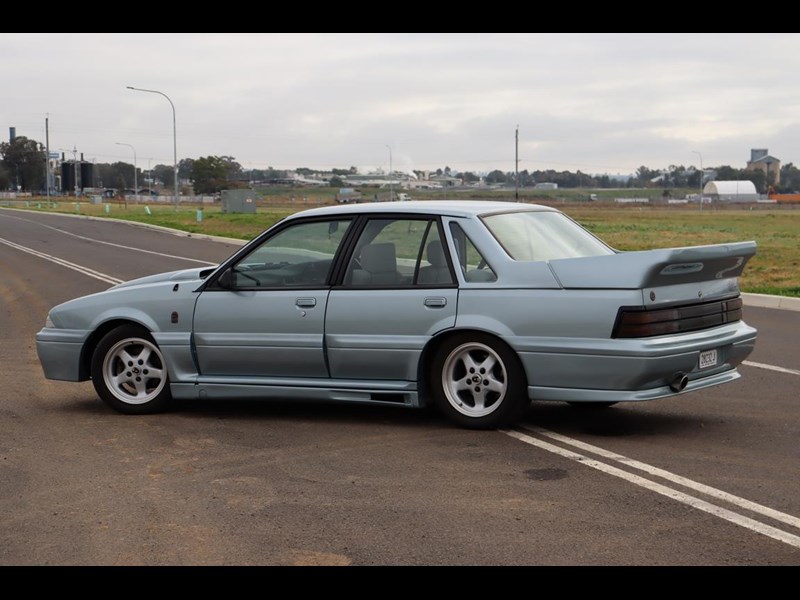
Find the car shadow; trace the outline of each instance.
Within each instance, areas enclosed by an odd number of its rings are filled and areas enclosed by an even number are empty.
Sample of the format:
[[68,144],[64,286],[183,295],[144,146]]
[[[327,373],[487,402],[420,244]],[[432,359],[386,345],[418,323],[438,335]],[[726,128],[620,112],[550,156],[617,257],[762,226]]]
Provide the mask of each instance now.
[[417,410],[402,406],[386,406],[329,402],[281,400],[275,399],[221,399],[207,400],[185,400],[175,401],[169,412],[191,415],[201,418],[253,420],[289,420],[296,421],[305,420],[318,422],[322,421],[348,423],[378,422],[391,425],[408,426],[447,424],[435,411],[427,409]]
[[[147,417],[158,419],[175,417],[186,418],[249,421],[325,422],[334,425],[350,425],[379,424],[383,426],[416,428],[463,429],[449,421],[432,408],[414,409],[402,406],[383,406],[329,402],[251,399],[227,399],[193,400],[173,400],[168,411]],[[665,435],[703,427],[707,420],[703,415],[678,414],[668,410],[658,410],[635,403],[628,404],[622,403],[607,408],[578,407],[560,402],[533,402],[517,425],[552,429],[566,435],[582,434],[597,437],[611,437]],[[138,419],[143,417],[120,415],[96,398],[88,397],[62,404],[59,409],[65,412]]]
[[645,436],[650,435],[667,435],[691,429],[698,429],[704,426],[706,419],[700,415],[677,414],[661,408],[656,411],[639,403],[620,403],[610,407],[573,406],[566,403],[556,402],[534,402],[519,424],[550,429],[556,429],[561,433],[568,435],[580,434],[601,437]]

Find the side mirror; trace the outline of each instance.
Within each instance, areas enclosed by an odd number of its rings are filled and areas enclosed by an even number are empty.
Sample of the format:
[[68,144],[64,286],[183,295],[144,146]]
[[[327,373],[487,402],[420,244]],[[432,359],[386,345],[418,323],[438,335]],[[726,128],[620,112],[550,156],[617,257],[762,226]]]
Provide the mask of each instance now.
[[232,271],[229,267],[218,277],[216,282],[217,286],[223,289],[229,290],[233,289],[233,282]]

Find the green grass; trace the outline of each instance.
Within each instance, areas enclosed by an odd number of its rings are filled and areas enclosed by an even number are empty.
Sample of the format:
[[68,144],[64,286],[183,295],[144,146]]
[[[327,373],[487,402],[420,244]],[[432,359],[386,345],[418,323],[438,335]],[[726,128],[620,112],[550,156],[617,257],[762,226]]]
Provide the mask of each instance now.
[[[604,202],[588,203],[551,202],[541,199],[537,201],[557,206],[610,245],[620,250],[644,250],[662,247],[677,247],[754,240],[758,246],[757,254],[748,264],[740,281],[742,291],[800,297],[800,208],[757,205],[752,208],[731,206],[717,208],[682,205],[674,206],[625,205],[620,206]],[[130,220],[199,233],[248,240],[284,217],[304,208],[333,203],[330,198],[311,198],[298,195],[292,200],[292,196],[271,196],[260,203],[255,214],[223,214],[218,206],[203,207],[201,221],[197,220],[198,207],[181,205],[177,211],[172,204],[149,204],[150,215],[143,204],[126,206],[115,201],[106,205],[63,201],[49,206],[44,199],[16,202],[14,206],[36,210],[72,213]],[[13,205],[4,201],[0,205]]]

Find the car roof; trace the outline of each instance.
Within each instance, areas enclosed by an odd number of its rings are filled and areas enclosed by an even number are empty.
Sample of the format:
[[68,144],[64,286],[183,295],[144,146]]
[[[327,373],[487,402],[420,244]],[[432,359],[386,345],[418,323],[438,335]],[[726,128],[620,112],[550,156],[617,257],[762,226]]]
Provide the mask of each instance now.
[[419,200],[413,201],[373,202],[319,207],[305,210],[294,214],[290,218],[300,217],[380,213],[393,213],[404,214],[408,213],[444,215],[458,217],[468,217],[490,213],[528,211],[539,211],[558,212],[556,209],[541,205],[518,202],[488,201],[480,200],[437,200],[427,201]]

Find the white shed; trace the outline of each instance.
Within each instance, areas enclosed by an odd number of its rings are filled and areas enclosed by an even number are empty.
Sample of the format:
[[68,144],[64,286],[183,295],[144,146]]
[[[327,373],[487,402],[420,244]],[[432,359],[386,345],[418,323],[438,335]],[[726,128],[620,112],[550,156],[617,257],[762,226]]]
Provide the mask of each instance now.
[[713,201],[732,202],[755,202],[759,200],[759,195],[752,181],[746,180],[741,181],[711,181],[706,184],[703,189],[703,193],[704,197],[710,197]]

